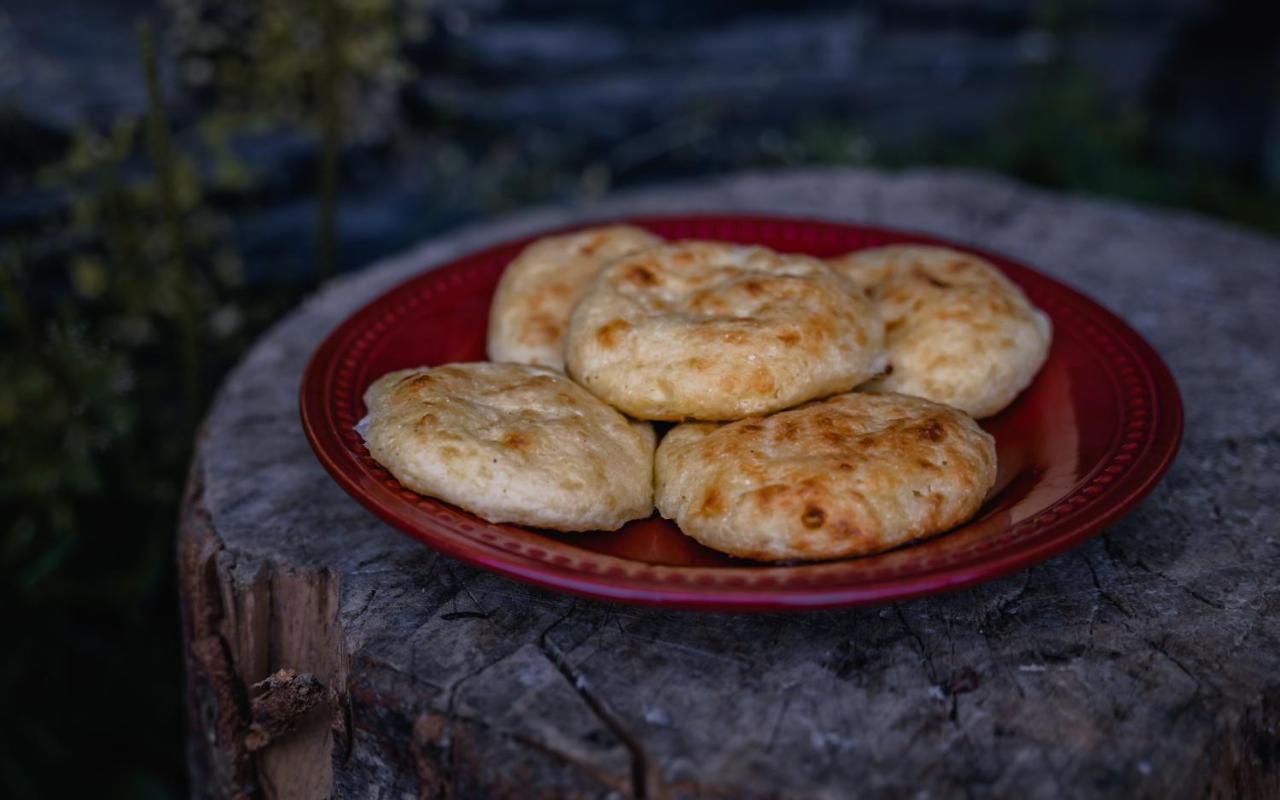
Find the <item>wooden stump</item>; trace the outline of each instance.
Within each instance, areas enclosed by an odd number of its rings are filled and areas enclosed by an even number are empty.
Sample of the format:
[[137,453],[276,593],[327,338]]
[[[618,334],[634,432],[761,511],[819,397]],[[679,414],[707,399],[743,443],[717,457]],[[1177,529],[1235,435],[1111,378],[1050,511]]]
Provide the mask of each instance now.
[[[203,429],[181,522],[179,553],[191,717],[190,760],[196,794],[301,797],[623,797],[1280,796],[1280,538],[1276,499],[1280,489],[1280,243],[1191,216],[1055,195],[972,174],[825,170],[742,177],[614,197],[588,209],[539,211],[470,228],[329,285],[271,331],[228,379]],[[323,473],[300,431],[296,397],[303,364],[325,333],[358,304],[427,265],[544,226],[597,216],[690,210],[750,210],[812,215],[917,229],[1007,252],[1077,286],[1123,315],[1164,354],[1183,389],[1188,421],[1182,453],[1161,487],[1128,518],[1085,546],[1013,577],[959,593],[879,608],[777,615],[722,615],[656,611],[571,599],[468,568],[401,536],[358,507]]]

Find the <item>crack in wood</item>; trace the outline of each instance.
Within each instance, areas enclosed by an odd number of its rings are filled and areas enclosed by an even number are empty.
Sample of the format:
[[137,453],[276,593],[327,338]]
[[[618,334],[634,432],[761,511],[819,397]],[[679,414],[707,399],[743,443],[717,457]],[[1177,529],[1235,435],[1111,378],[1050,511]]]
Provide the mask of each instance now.
[[902,603],[891,606],[901,626],[906,632],[908,637],[914,642],[922,663],[926,668],[926,673],[933,686],[939,686],[938,674],[932,658],[932,654],[922,638],[915,629],[907,620],[902,610]]
[[[195,794],[271,796],[289,787],[257,780],[254,761],[234,752],[249,712],[245,685],[282,666],[319,671],[279,655],[307,639],[351,656],[350,679],[321,679],[344,690],[345,707],[332,732],[334,796],[356,796],[373,783],[390,796],[452,791],[452,796],[648,794],[687,797],[899,795],[921,790],[933,796],[1054,796],[1085,791],[1109,796],[1280,797],[1274,655],[1280,648],[1276,497],[1280,438],[1269,410],[1255,402],[1280,380],[1274,325],[1276,243],[1199,220],[1094,204],[967,175],[933,173],[902,176],[822,169],[776,178],[759,175],[603,203],[598,213],[627,215],[647,209],[785,207],[793,213],[861,214],[1026,255],[1133,314],[1179,378],[1189,413],[1186,445],[1161,486],[1123,522],[1071,554],[986,586],[884,609],[712,618],[579,602],[483,574],[438,554],[399,542],[332,485],[296,431],[296,384],[319,337],[365,298],[464,251],[549,225],[582,221],[581,211],[550,211],[479,227],[328,287],[262,340],[221,391],[198,446],[179,547]],[[441,752],[428,733],[442,734],[449,692],[453,692],[452,775],[435,772]],[[646,701],[667,694],[682,706],[651,728]],[[498,671],[468,680],[465,674],[513,650],[525,651]],[[507,709],[483,696],[492,688],[531,706]],[[316,601],[302,616],[288,610],[292,590]],[[290,734],[259,753],[266,763],[294,739]],[[928,680],[937,703],[913,691]],[[1166,292],[1150,293],[1151,280],[1167,278]],[[810,724],[817,736],[788,735]],[[532,680],[527,692],[507,680]]]
[[538,646],[550,663],[554,666],[600,720],[627,749],[632,761],[631,776],[633,797],[637,800],[661,799],[666,797],[666,789],[653,761],[638,738],[629,732],[619,717],[604,700],[591,691],[588,678],[576,669],[566,654],[550,637],[552,631],[572,615],[576,606],[576,601],[565,613],[542,631],[538,638]]

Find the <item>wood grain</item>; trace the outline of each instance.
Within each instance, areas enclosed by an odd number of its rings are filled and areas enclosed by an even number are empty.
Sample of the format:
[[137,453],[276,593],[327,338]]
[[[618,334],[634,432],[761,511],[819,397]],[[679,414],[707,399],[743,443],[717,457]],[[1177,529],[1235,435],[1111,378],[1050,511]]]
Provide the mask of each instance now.
[[[1121,797],[1280,796],[1280,427],[1274,411],[1280,386],[1280,243],[1193,216],[1047,193],[971,173],[828,170],[755,175],[618,196],[588,208],[540,210],[468,228],[328,285],[265,336],[226,382],[203,430],[180,525],[179,556],[191,717],[192,788],[199,796],[344,797],[689,797],[1106,796]],[[547,226],[620,213],[759,210],[918,229],[1011,254],[1083,290],[1124,316],[1163,353],[1183,390],[1188,420],[1182,453],[1162,485],[1124,521],[1079,549],[1012,577],[956,594],[879,608],[783,615],[721,615],[655,611],[570,599],[488,575],[433,553],[375,520],[339,490],[314,459],[297,423],[297,388],[305,361],[326,332],[358,305],[428,264]],[[306,703],[261,698],[280,669],[296,671]]]

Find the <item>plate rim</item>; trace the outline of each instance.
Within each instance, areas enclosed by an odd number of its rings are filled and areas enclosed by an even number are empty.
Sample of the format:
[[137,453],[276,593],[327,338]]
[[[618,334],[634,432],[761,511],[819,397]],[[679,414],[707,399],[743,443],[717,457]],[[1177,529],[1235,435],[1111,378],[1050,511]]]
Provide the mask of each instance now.
[[[384,522],[444,555],[536,586],[581,597],[650,606],[707,611],[779,611],[879,604],[940,593],[994,580],[1042,562],[1092,538],[1127,514],[1160,482],[1175,460],[1183,436],[1184,412],[1177,381],[1156,349],[1118,315],[1076,288],[1002,253],[914,230],[806,215],[712,212],[672,214],[625,214],[584,220],[498,241],[425,266],[351,311],[329,331],[308,360],[299,388],[299,409],[303,430],[314,454],[331,477],[352,497]],[[430,274],[451,275],[506,250],[514,251],[537,238],[603,224],[635,224],[645,226],[717,224],[826,226],[921,244],[945,246],[980,255],[1007,273],[1019,273],[1050,286],[1056,296],[1105,326],[1110,337],[1128,348],[1138,377],[1146,379],[1151,400],[1146,444],[1112,480],[1089,516],[1073,520],[1039,518],[1080,493],[1109,468],[1117,465],[1115,452],[1104,456],[1093,470],[1055,500],[1012,527],[1030,526],[1041,531],[1032,541],[990,552],[976,561],[840,586],[796,586],[773,580],[772,585],[735,589],[716,584],[645,582],[534,561],[521,554],[418,525],[364,484],[378,482],[372,474],[351,474],[364,467],[350,455],[329,415],[332,393],[324,388],[335,380],[337,356],[357,331],[367,338],[375,329],[363,324],[391,300]],[[649,566],[660,572],[687,574],[724,567]],[[841,561],[782,567],[802,572]],[[764,575],[772,568],[753,565]]]

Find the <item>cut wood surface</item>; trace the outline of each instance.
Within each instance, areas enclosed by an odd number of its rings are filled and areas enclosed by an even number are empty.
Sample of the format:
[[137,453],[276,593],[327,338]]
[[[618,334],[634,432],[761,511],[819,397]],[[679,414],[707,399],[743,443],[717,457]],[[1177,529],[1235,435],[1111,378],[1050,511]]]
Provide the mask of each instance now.
[[[962,173],[825,170],[748,175],[611,197],[587,207],[540,210],[469,227],[328,285],[267,334],[226,381],[202,431],[178,534],[194,790],[198,796],[339,797],[1123,797],[1280,796],[1280,298],[1280,242],[1192,216],[1034,190],[1003,180]],[[772,615],[714,614],[652,610],[573,599],[469,568],[401,535],[359,507],[323,472],[301,432],[296,401],[303,366],[324,335],[353,309],[415,272],[505,239],[570,222],[622,214],[737,210],[807,215],[920,230],[1010,254],[1086,292],[1122,315],[1162,353],[1180,384],[1187,412],[1184,447],[1164,482],[1131,515],[1099,537],[1045,564],[977,588],[885,607]]]

